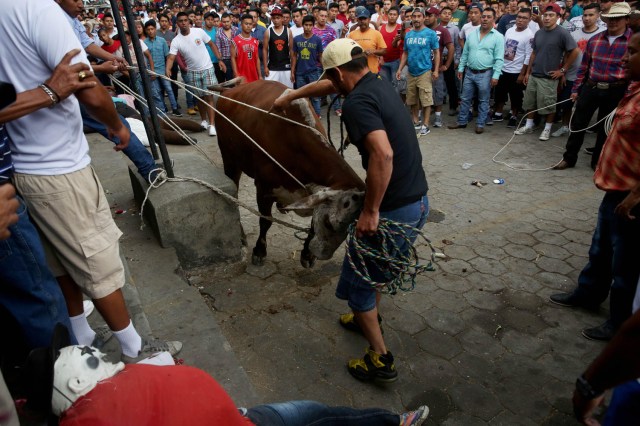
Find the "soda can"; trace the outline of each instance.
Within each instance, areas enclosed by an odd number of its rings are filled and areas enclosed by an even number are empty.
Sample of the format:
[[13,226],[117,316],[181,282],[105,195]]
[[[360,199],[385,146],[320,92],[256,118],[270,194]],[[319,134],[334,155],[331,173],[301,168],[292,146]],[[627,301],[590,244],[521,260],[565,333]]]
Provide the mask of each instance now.
[[504,179],[500,178],[496,179],[494,179],[493,182],[494,184],[498,184],[501,185],[505,183]]

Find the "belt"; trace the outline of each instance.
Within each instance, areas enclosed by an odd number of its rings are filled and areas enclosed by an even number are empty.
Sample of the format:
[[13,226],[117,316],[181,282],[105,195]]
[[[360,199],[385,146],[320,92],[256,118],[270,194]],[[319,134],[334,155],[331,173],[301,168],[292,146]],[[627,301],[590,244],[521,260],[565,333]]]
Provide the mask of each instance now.
[[469,71],[474,74],[479,74],[484,73],[488,71],[492,70],[492,68],[489,68],[480,70],[476,70],[469,68],[468,69]]
[[597,89],[606,90],[610,88],[626,86],[629,82],[622,80],[623,81],[607,82],[597,82],[590,79],[589,78],[586,82],[587,85],[591,87],[596,87]]
[[532,74],[534,77],[544,79],[552,79],[552,77],[548,75],[543,74],[541,75],[536,74]]

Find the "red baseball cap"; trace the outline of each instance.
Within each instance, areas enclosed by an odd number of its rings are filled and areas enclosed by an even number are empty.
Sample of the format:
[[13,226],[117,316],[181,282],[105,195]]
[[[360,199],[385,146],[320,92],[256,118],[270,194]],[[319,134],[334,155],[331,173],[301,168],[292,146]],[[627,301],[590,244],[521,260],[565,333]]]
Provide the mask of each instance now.
[[432,6],[427,10],[426,10],[425,14],[434,15],[439,16],[440,10],[437,8]]
[[278,15],[283,15],[281,8],[277,7],[274,7],[271,12],[270,11],[271,16]]
[[562,11],[560,6],[558,4],[554,3],[549,3],[546,8],[544,12],[551,11],[555,13],[559,16],[562,15]]

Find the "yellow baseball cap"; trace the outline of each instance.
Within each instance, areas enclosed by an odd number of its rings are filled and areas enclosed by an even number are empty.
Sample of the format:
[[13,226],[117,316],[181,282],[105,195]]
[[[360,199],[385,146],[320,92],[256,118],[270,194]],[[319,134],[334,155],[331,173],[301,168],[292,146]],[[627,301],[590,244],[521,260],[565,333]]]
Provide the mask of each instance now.
[[352,56],[353,49],[357,47],[362,47],[355,41],[348,38],[340,38],[342,39],[337,39],[329,43],[322,53],[322,63],[324,72],[322,74],[319,79],[325,78],[326,70],[338,67],[347,63],[356,58],[364,56],[363,54]]

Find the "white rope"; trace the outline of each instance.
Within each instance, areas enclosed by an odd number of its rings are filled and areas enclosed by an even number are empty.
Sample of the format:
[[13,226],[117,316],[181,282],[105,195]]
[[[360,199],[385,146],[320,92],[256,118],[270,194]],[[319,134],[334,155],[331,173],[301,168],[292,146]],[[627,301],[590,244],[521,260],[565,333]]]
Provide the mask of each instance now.
[[[258,211],[247,205],[236,198],[229,195],[218,188],[199,179],[186,177],[181,177],[167,178],[165,169],[157,168],[150,172],[147,180],[151,183],[146,192],[141,208],[140,216],[142,217],[144,206],[148,198],[149,193],[152,187],[156,188],[161,186],[168,181],[189,181],[198,183],[210,189],[235,204],[244,208],[257,216],[293,229],[299,231],[308,233],[309,229],[303,228],[297,226],[272,217],[263,215]],[[159,115],[165,122],[179,131],[188,142],[197,149],[214,165],[216,165],[200,147],[196,146],[188,135],[181,130],[167,115],[166,119]],[[146,106],[146,100],[121,82],[114,79],[110,76],[112,80],[139,100]],[[152,174],[157,171],[158,173],[152,182],[151,178]],[[144,222],[142,218],[142,223],[140,229],[142,230],[144,226]]]
[[[314,127],[294,120],[261,108],[243,102],[223,95],[219,92],[216,92],[201,88],[176,80],[171,79],[165,75],[148,70],[148,73],[172,82],[186,90],[187,87],[230,101],[261,112],[299,126],[309,129],[319,137],[325,143],[330,146],[331,145],[327,137],[324,135]],[[217,112],[219,110],[213,109]],[[133,66],[128,68],[134,68]]]
[[[211,190],[234,204],[242,207],[259,217],[295,230],[308,233],[310,228],[305,228],[295,225],[289,223],[273,217],[264,215],[258,211],[213,185],[197,178],[176,176],[173,179],[168,177],[165,170],[161,168],[153,169],[149,174],[149,178],[150,184],[146,191],[144,199],[142,203],[140,212],[141,222],[140,230],[144,229],[144,208],[152,188],[158,188],[168,182],[193,182],[201,185]],[[154,172],[158,172],[152,181],[151,177]]]
[[[546,171],[552,169],[561,163],[563,158],[552,166],[544,168],[525,168],[517,167],[504,161],[495,160],[499,154],[508,147],[517,135],[516,135],[515,130],[507,143],[492,157],[492,161],[498,164],[501,164],[513,170],[520,171]],[[571,130],[571,124],[575,111],[575,107],[573,107],[568,126],[570,133],[577,133],[585,131],[596,126],[605,120],[605,130],[608,135],[611,128],[613,118],[615,115],[616,109],[592,125],[580,130]],[[530,113],[534,113],[538,111],[552,107],[572,100],[571,98],[540,108],[523,115],[516,127],[516,130],[520,128],[522,123]]]
[[[175,131],[181,135],[184,140],[185,140],[199,152],[214,166],[218,166],[207,154],[203,149],[194,142],[192,138],[185,133],[179,126],[172,121],[170,117],[166,115],[162,110],[158,110],[159,114],[158,115],[161,119]],[[112,82],[116,84],[124,90],[142,103],[143,105],[148,107],[148,104],[145,98],[140,95],[123,83],[109,75]]]
[[[197,88],[197,87],[188,85],[169,78],[164,75],[164,78],[177,84],[182,87],[186,92],[191,93],[193,97],[199,100],[203,104],[210,108],[236,128],[240,132],[248,139],[270,159],[309,194],[309,191],[307,187],[272,156],[259,144],[240,127],[217,109],[204,100],[192,91],[186,88],[187,86],[199,91],[209,93],[215,96],[221,96],[214,92]],[[264,110],[245,104],[246,105],[264,112]],[[160,76],[160,74],[151,71],[150,73]],[[291,121],[293,122],[307,127],[309,127],[295,121]],[[226,99],[232,99],[230,98],[222,97]],[[266,112],[271,115],[273,114]]]

